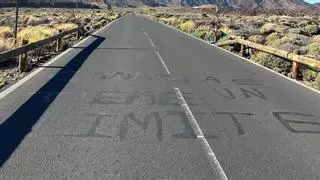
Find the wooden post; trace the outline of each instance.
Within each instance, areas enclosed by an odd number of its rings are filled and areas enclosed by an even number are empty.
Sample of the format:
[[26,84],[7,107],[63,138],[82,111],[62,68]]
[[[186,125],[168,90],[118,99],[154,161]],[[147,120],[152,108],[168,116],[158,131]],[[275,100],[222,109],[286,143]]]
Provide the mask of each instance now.
[[292,68],[292,78],[295,79],[299,78],[300,71],[300,67],[298,66],[300,66],[297,62],[293,61]]
[[[239,45],[241,45],[239,54],[242,58],[243,57],[245,56],[245,52],[246,46],[242,44]],[[242,40],[244,40],[244,37],[241,37]]]
[[[55,43],[57,43],[56,47],[56,51],[59,52],[61,48],[62,39],[60,38],[56,40],[58,41]],[[59,30],[58,33],[60,34],[62,31],[63,30]]]
[[77,40],[80,39],[81,33],[80,31],[82,30],[78,30],[76,33],[76,36]]
[[[19,73],[21,73],[25,71],[26,69],[27,53],[24,53],[20,55],[19,58]],[[22,46],[28,44],[28,40],[22,40]]]
[[239,55],[243,57],[245,56],[245,49],[246,49],[245,45],[242,45],[241,43],[241,47]]
[[216,26],[216,25],[215,23],[214,32],[214,37],[213,42],[216,43],[217,41],[217,36],[218,32],[217,34],[218,30]]
[[19,0],[16,0],[16,9],[15,20],[14,35],[15,41],[14,42],[16,46],[17,40],[18,27],[18,23],[19,11]]

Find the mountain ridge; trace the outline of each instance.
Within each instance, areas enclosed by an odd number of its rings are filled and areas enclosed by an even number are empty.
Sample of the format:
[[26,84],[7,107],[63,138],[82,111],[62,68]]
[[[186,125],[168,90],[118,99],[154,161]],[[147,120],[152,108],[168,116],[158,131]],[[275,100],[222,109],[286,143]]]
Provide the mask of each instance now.
[[[266,9],[303,9],[313,7],[320,7],[320,3],[313,5],[308,3],[303,0],[92,0],[32,0],[24,0],[23,2],[26,6],[30,5],[49,6],[53,6],[61,4],[71,4],[71,6],[75,4],[83,6],[83,7],[90,6],[92,1],[93,3],[98,5],[111,4],[122,7],[125,6],[130,6],[134,7],[141,6],[181,6],[190,7],[202,5],[207,4],[214,4],[221,8],[240,9],[245,9],[247,10],[259,8]],[[15,4],[15,0],[0,0],[0,8],[9,4]]]

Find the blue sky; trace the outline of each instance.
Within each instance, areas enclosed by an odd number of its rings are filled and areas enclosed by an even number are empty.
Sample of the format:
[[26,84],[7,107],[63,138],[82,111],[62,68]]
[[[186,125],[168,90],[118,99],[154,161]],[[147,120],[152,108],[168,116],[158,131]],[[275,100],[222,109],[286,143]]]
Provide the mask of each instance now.
[[313,3],[320,3],[320,0],[305,0],[306,2]]

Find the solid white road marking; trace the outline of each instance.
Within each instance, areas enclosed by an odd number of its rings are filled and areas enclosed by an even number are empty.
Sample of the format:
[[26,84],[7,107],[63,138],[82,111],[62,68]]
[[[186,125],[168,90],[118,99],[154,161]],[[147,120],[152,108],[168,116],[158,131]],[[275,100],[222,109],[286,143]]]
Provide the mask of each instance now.
[[[44,67],[39,67],[29,74],[20,80],[15,83],[5,90],[1,92],[0,93],[0,100],[9,94],[22,85],[34,76],[38,74],[40,72],[46,68]],[[80,46],[84,41],[88,40],[91,36],[89,36],[74,45],[70,48],[56,56],[46,63],[41,66],[48,66],[55,62],[56,61],[64,55],[70,52],[73,48],[73,47]],[[94,35],[104,30],[117,21],[125,17],[125,16],[122,17],[110,23],[93,33]]]
[[144,33],[150,43],[153,48],[155,48],[155,46],[153,42],[150,38],[148,34],[144,31]]
[[171,74],[169,70],[161,56],[159,52],[158,51],[154,51],[156,52],[156,54],[160,60],[163,66],[163,67],[168,75],[170,75]]
[[206,155],[209,160],[211,164],[213,169],[217,172],[220,177],[221,180],[228,180],[228,179],[223,169],[220,164],[211,148],[204,135],[194,116],[180,90],[178,89],[180,88],[173,88],[181,105],[185,112],[193,130],[198,140],[200,140],[201,145],[206,154]]

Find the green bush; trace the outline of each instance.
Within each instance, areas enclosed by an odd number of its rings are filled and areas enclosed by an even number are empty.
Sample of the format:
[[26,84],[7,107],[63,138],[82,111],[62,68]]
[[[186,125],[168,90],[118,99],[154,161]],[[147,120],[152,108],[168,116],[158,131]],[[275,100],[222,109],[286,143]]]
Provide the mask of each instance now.
[[282,37],[278,34],[280,33],[275,32],[273,33],[271,33],[271,34],[267,36],[267,39],[268,43],[272,42],[281,38]]
[[308,25],[303,28],[303,32],[304,32],[310,35],[317,34],[319,32],[319,28],[318,25]]
[[300,34],[302,32],[301,29],[297,28],[291,28],[293,29],[289,29],[288,32],[289,33],[296,34]]
[[320,73],[319,73],[316,78],[315,81],[316,89],[320,90]]
[[275,30],[279,28],[280,27],[276,24],[271,23],[267,23],[263,25],[260,29],[260,33],[265,34],[270,34],[277,31]]
[[312,40],[314,42],[320,42],[320,35],[317,35],[313,37]]
[[292,52],[290,53],[294,52],[298,52],[299,48],[300,47],[289,42],[285,42],[287,43],[281,44],[278,48],[281,50],[285,50],[283,51]]
[[295,34],[289,33],[280,40],[283,42],[288,42],[296,45],[303,46],[309,44],[310,40],[311,39],[307,36],[302,35],[298,34]]
[[265,42],[265,37],[261,35],[253,35],[251,36],[250,36],[248,40],[254,42],[255,43],[264,44]]
[[286,26],[284,27],[279,26],[275,28],[275,31],[280,33],[283,34],[287,33],[289,29],[290,28]]
[[199,38],[204,39],[207,33],[207,31],[200,30],[196,29],[193,33],[192,31],[192,35]]
[[307,68],[301,68],[302,75],[304,80],[309,81],[315,81],[317,77],[317,72],[309,69]]
[[252,25],[248,25],[246,26],[245,26],[237,30],[234,30],[235,34],[235,35],[243,37],[249,37],[255,34],[259,34],[259,30],[253,26]]
[[270,22],[276,23],[279,22],[279,18],[281,18],[277,15],[274,15],[270,16],[266,19]]
[[228,51],[233,51],[234,49],[234,47],[230,45],[225,45],[227,46],[222,46],[222,48]]
[[267,53],[261,52],[257,52],[252,56],[252,60],[266,67],[284,75],[288,75],[289,72],[290,74],[292,64],[291,62],[285,61],[282,59],[273,55]]
[[298,24],[299,27],[304,27],[310,24],[311,22],[308,20],[301,20],[303,21],[299,21]]
[[314,42],[312,43],[307,46],[307,50],[308,54],[312,55],[316,55],[319,56],[320,54],[320,42]]

